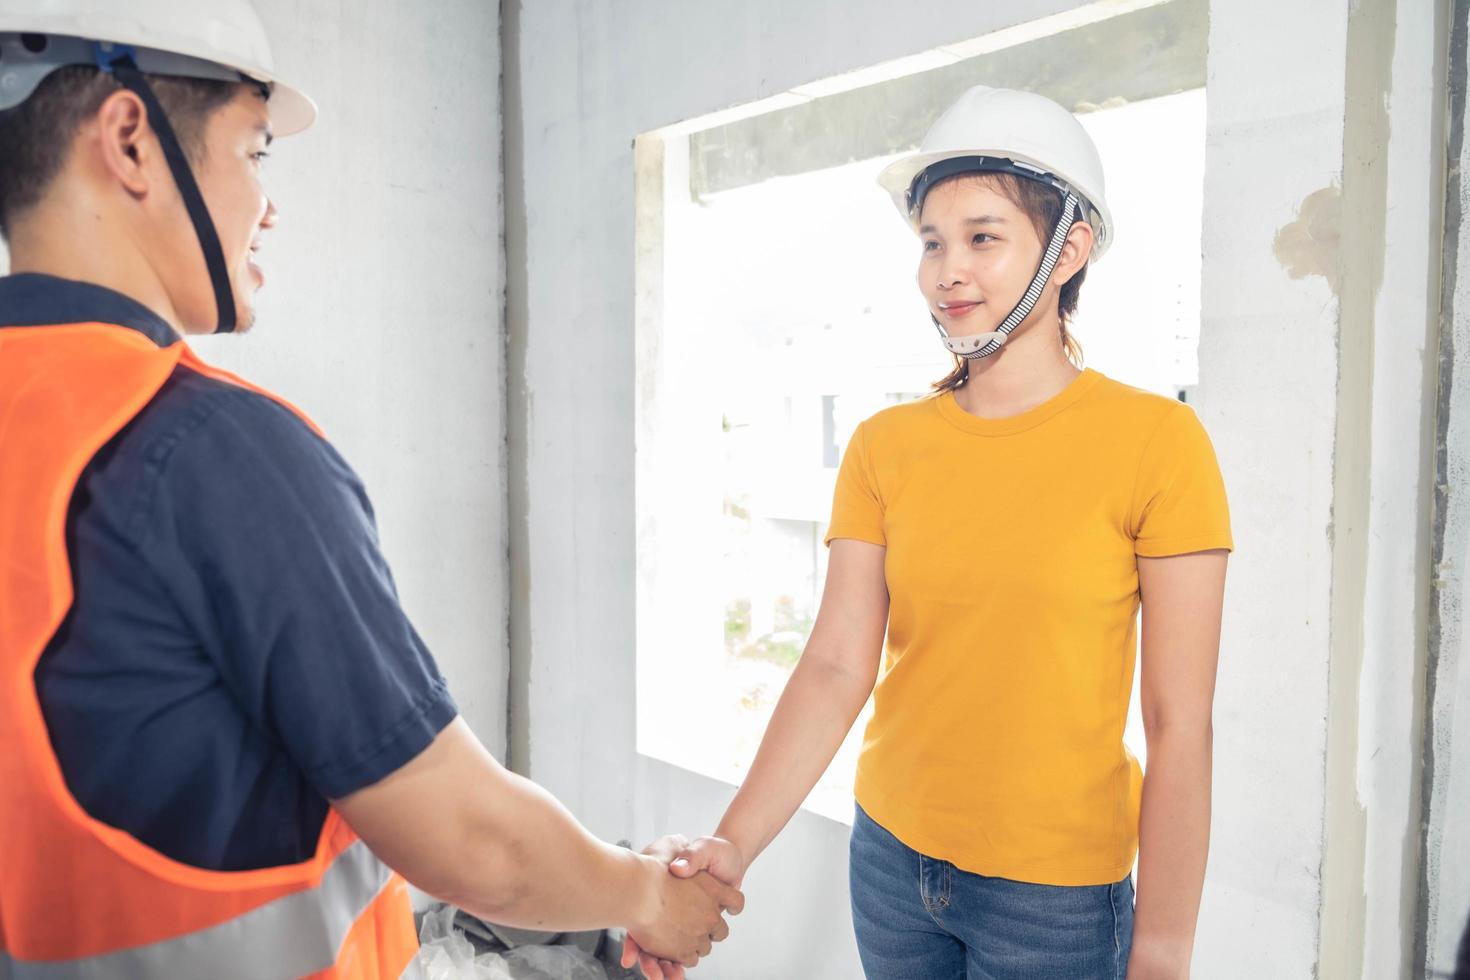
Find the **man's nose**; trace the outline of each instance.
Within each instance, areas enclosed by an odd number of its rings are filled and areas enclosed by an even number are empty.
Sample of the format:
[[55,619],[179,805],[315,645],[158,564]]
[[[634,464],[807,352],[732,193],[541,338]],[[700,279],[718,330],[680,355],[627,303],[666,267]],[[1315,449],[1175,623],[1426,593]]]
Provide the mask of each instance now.
[[268,198],[266,211],[260,223],[261,228],[268,229],[275,227],[279,219],[279,213],[273,201]]

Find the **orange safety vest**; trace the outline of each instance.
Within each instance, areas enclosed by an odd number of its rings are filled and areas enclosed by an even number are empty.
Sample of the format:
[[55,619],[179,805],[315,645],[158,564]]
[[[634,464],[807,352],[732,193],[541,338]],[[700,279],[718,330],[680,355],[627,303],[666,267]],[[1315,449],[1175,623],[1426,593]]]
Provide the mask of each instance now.
[[100,977],[377,978],[419,975],[411,905],[405,881],[377,859],[334,809],[328,813],[314,857],[297,864],[242,872],[209,871],[171,860],[128,834],[90,817],[70,794],[52,748],[33,680],[37,663],[74,599],[64,537],[68,506],[81,473],[95,453],[151,402],[178,363],[209,376],[274,397],[202,362],[181,342],[161,349],[135,330],[106,323],[0,328],[0,980]]

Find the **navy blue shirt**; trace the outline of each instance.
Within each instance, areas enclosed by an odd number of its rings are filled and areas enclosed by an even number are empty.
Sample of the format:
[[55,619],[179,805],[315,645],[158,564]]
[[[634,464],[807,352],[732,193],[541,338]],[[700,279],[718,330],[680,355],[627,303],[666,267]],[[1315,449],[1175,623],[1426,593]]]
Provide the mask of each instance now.
[[[314,852],[330,799],[342,797],[389,774],[421,752],[458,713],[434,661],[400,607],[389,568],[379,550],[372,510],[361,482],[337,452],[290,411],[269,398],[179,366],[153,400],[87,466],[74,493],[66,526],[76,600],[35,671],[41,707],[67,785],[85,811],[177,860],[216,871],[254,869],[304,860]],[[98,286],[35,275],[0,277],[0,326],[33,326],[96,321],[138,331],[163,347],[180,340],[172,328],[140,303]]]

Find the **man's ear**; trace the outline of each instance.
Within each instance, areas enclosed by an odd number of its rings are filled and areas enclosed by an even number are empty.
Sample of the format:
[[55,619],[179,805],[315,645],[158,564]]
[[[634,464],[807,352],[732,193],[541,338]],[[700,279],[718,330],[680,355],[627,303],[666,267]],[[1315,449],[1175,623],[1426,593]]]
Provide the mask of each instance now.
[[148,123],[146,108],[140,98],[131,91],[119,90],[106,97],[95,117],[103,167],[134,197],[143,197],[151,187],[148,172],[152,155],[158,152],[158,144]]

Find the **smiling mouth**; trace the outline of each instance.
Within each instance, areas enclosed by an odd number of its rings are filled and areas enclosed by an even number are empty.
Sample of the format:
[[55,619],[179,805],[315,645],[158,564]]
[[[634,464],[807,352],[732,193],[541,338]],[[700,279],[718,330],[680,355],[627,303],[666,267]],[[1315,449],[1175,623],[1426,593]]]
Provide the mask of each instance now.
[[250,248],[247,257],[247,268],[256,280],[256,288],[263,286],[265,277],[261,268],[257,260],[259,246],[255,245]]

